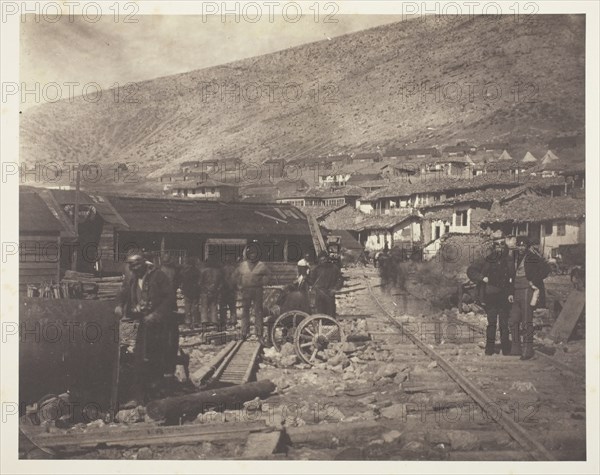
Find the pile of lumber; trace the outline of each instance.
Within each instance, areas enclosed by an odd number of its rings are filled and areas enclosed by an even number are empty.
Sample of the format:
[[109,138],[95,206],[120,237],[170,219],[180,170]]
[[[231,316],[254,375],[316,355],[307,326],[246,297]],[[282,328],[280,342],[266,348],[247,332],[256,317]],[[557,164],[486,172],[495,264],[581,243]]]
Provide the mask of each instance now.
[[[105,277],[97,277],[92,274],[73,271],[69,270],[65,272],[65,276],[61,283],[66,285],[70,288],[79,289],[78,294],[75,298],[89,299],[108,300],[114,299],[121,288],[123,280],[123,276]],[[73,293],[69,292],[70,296]]]

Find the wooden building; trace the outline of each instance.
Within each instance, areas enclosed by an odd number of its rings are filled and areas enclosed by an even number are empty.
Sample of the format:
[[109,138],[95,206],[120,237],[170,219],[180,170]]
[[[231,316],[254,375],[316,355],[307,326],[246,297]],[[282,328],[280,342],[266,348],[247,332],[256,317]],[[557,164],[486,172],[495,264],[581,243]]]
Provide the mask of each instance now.
[[20,192],[19,197],[19,292],[25,292],[28,284],[59,283],[60,277],[61,234],[65,232],[65,229],[58,218],[56,218],[36,192]]

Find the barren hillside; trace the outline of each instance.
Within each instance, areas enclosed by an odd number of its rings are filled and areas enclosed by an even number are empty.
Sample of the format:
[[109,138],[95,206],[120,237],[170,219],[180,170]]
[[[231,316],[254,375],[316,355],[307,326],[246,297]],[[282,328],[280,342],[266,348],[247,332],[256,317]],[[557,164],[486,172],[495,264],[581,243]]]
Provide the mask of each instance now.
[[216,67],[140,82],[128,90],[105,91],[97,104],[79,99],[35,106],[21,114],[21,160],[27,163],[76,158],[82,162],[99,162],[109,168],[118,162],[135,162],[152,178],[177,168],[178,162],[223,156],[240,156],[245,162],[346,151],[370,150],[412,143],[441,146],[458,140],[511,142],[541,150],[548,139],[565,132],[584,132],[585,22],[583,16],[536,16],[533,22],[517,23],[512,16],[493,21],[485,18],[401,22]]

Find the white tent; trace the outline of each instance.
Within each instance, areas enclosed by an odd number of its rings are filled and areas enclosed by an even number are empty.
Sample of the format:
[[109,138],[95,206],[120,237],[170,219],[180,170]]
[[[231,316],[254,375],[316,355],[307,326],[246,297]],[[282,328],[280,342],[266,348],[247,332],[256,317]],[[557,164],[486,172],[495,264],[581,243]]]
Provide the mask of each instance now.
[[537,158],[534,156],[528,151],[524,157],[521,161],[523,163],[532,163],[537,162]]
[[505,149],[500,156],[499,156],[497,160],[513,160],[513,159],[510,155]]
[[543,164],[548,164],[556,161],[560,159],[550,150],[549,149],[541,160],[542,165]]

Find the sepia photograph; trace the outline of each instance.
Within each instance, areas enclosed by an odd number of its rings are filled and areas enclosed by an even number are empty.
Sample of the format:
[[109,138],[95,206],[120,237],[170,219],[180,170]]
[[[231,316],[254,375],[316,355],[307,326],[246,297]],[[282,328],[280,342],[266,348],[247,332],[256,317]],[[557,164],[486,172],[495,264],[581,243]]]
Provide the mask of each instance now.
[[[593,244],[597,228],[598,4],[591,2],[392,2],[369,6],[367,2],[39,2],[2,2],[3,69],[10,53],[13,68],[2,76],[2,297],[2,344],[2,419],[15,429],[2,434],[15,450],[6,473],[64,473],[71,462],[85,472],[156,473],[207,471],[199,462],[238,462],[212,471],[271,473],[246,464],[267,461],[281,473],[299,470],[445,473],[452,470],[524,473],[536,466],[518,462],[558,462],[544,473],[594,473],[598,468],[598,321],[586,317],[586,276],[590,279],[592,305],[597,305],[597,250],[586,247],[586,230]],[[276,465],[285,462],[341,462],[326,466]],[[448,462],[496,462],[482,467]]]

